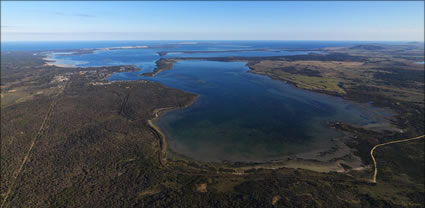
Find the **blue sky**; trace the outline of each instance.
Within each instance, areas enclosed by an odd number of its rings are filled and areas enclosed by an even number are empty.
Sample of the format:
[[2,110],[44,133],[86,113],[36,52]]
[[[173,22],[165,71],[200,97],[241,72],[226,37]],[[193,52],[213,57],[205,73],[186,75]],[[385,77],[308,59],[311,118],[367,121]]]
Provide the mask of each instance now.
[[42,2],[29,1],[25,2],[1,2],[1,35],[3,41],[88,40],[327,40],[424,41],[424,2],[371,2],[367,1],[357,2],[298,2],[292,1],[270,2],[216,2],[212,1],[200,2],[147,2],[143,1],[123,2],[81,2],[56,2],[48,1]]

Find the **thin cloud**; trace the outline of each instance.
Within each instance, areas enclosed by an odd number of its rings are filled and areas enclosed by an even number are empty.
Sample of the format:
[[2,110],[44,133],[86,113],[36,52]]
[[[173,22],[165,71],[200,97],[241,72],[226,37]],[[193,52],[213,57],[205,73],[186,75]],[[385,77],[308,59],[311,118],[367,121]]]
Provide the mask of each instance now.
[[59,12],[55,12],[51,11],[53,12],[48,12],[48,14],[62,16],[72,16],[79,17],[90,18],[95,17],[94,15],[82,13],[67,13]]
[[87,18],[95,17],[95,16],[87,14],[83,14],[79,13],[78,14],[74,14],[73,16],[84,17],[89,17]]
[[2,32],[3,35],[18,35],[23,36],[21,35],[26,36],[35,36],[52,35],[65,35],[68,33],[64,33],[48,32],[4,32],[4,33]]

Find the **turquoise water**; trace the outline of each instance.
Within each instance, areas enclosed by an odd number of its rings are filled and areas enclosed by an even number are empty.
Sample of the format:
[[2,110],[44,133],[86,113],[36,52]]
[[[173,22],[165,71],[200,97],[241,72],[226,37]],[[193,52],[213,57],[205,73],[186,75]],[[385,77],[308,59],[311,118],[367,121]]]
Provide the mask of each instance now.
[[[154,77],[141,77],[142,72],[151,71],[155,66],[155,61],[159,59],[158,52],[162,49],[131,49],[129,50],[101,51],[91,54],[57,57],[56,58],[68,61],[76,61],[76,66],[105,66],[109,65],[132,64],[142,67],[141,71],[116,73],[110,76],[109,80],[147,80],[161,83],[167,86],[199,94],[199,99],[190,107],[169,112],[162,116],[157,123],[167,136],[170,151],[201,161],[260,161],[277,159],[281,157],[310,151],[331,146],[331,138],[339,137],[340,133],[327,126],[328,122],[340,121],[358,124],[369,124],[383,121],[382,116],[388,115],[383,111],[366,104],[356,104],[339,98],[302,90],[280,81],[273,80],[265,76],[249,73],[249,68],[242,62],[190,61],[180,61],[175,64],[173,69],[161,72]],[[292,51],[285,51],[285,56],[309,52]],[[208,53],[209,56],[222,56],[224,52]],[[239,56],[248,52],[232,52]],[[191,54],[196,58],[201,54]],[[261,50],[254,53],[262,53]],[[264,56],[269,55],[265,52]]]

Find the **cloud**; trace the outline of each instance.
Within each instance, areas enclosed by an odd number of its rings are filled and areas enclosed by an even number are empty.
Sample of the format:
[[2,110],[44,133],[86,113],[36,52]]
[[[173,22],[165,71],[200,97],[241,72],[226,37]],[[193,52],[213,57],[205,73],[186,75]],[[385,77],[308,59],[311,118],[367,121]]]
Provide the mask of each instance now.
[[94,15],[82,13],[71,13],[57,12],[51,11],[46,13],[49,13],[47,14],[62,16],[70,16],[79,17],[90,18],[95,17]]
[[93,15],[78,13],[76,14],[73,14],[73,16],[83,17],[87,17],[91,18],[92,17],[96,17]]

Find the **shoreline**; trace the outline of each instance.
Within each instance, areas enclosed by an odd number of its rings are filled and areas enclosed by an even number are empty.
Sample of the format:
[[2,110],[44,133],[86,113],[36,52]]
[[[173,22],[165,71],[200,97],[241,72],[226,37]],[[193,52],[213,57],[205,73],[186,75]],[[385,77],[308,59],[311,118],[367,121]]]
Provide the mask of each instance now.
[[[271,160],[258,163],[254,162],[246,162],[246,166],[240,167],[235,167],[231,165],[232,168],[240,170],[245,170],[255,168],[266,168],[270,169],[283,168],[299,168],[321,172],[330,172],[334,171],[339,172],[345,172],[347,169],[340,164],[348,165],[353,169],[366,168],[361,160],[353,162],[357,165],[351,165],[354,163],[339,159],[341,158],[334,155],[341,152],[352,152],[351,148],[340,148],[333,153],[329,153],[326,157],[321,157],[320,153],[328,151],[335,147],[335,142],[333,145],[325,149],[320,149],[303,153],[300,153],[289,156],[284,156],[279,159]],[[154,109],[153,112],[154,117],[147,121],[148,126],[155,132],[154,136],[158,137],[160,149],[159,154],[160,163],[166,168],[167,154],[168,144],[164,132],[154,123],[159,119],[162,114],[170,111],[188,107],[196,101],[199,96],[198,94],[187,104],[180,107],[171,107]],[[156,61],[157,66],[153,72],[145,73],[139,76],[154,76],[163,71],[172,69],[175,63],[186,60],[209,60],[209,58],[161,58]],[[255,72],[249,65],[249,60],[244,60],[236,59],[234,60],[218,60],[216,61],[231,62],[244,62],[246,66],[249,70],[246,72],[264,76],[271,77],[267,75]],[[325,91],[320,91],[305,89],[297,86],[296,84],[284,81],[299,89],[332,96],[344,97],[340,95],[331,94]],[[42,59],[45,60],[47,65],[52,65],[60,67],[66,67],[79,68],[75,66],[69,66],[53,62],[53,60],[46,57]],[[201,162],[194,159],[189,159],[194,161]]]
[[[225,161],[213,162],[199,161],[168,149],[168,144],[166,135],[155,122],[163,115],[168,112],[189,107],[196,102],[200,95],[196,95],[190,102],[183,106],[179,107],[172,107],[158,108],[153,110],[154,118],[147,120],[147,124],[155,133],[153,135],[157,137],[160,147],[159,154],[160,164],[166,168],[169,168],[166,163],[170,158],[174,162],[181,160],[190,162],[216,164],[218,166],[225,166],[236,171],[234,174],[247,174],[245,171],[253,169],[268,169],[272,170],[282,168],[301,169],[324,173],[335,172],[344,173],[353,170],[361,170],[369,168],[371,167],[364,164],[361,158],[357,157],[352,150],[343,142],[350,139],[349,135],[343,134],[340,138],[332,139],[332,145],[328,147],[301,153],[290,155],[268,160],[260,161],[232,161],[234,162]],[[170,151],[174,157],[168,158],[168,151]],[[344,159],[344,157],[349,157],[351,160]]]
[[153,110],[153,115],[155,116],[151,119],[147,120],[147,124],[154,132],[155,130],[154,136],[157,136],[158,138],[160,148],[159,155],[160,162],[163,166],[167,168],[167,164],[163,163],[167,161],[167,149],[168,145],[167,144],[166,137],[163,131],[161,131],[160,127],[155,124],[156,121],[160,118],[161,114],[164,114],[171,111],[186,108],[190,106],[195,103],[200,96],[201,95],[197,94],[190,100],[190,102],[182,106],[178,107],[172,107],[158,108]]
[[54,66],[62,68],[78,68],[77,66],[73,65],[61,64],[57,63],[57,61],[53,59],[48,58],[47,54],[46,56],[41,59],[45,61],[44,65],[47,66]]
[[168,149],[167,154],[171,154],[170,159],[176,162],[183,162],[186,164],[196,163],[202,166],[201,164],[208,164],[218,168],[221,167],[227,169],[232,169],[239,174],[244,174],[253,169],[268,169],[273,170],[282,168],[299,169],[310,170],[310,171],[327,173],[332,172],[347,173],[353,170],[361,170],[369,168],[371,167],[364,163],[361,158],[355,155],[353,150],[344,142],[352,138],[348,135],[343,133],[340,137],[331,139],[329,146],[319,148],[290,155],[284,155],[266,159],[258,160],[232,160],[210,161],[201,161],[187,156],[183,153],[179,153]]
[[[266,169],[291,168],[295,169],[299,168],[319,172],[346,172],[352,170],[359,170],[369,168],[359,157],[355,155],[352,148],[348,147],[345,143],[349,138],[350,136],[342,132],[342,136],[336,139],[332,139],[332,144],[328,147],[292,155],[284,156],[278,158],[261,161],[236,161],[228,163],[231,168],[240,171],[251,169],[265,168]],[[161,138],[161,144],[163,144],[161,150],[163,155],[167,155],[167,150],[168,146],[165,134],[160,129],[154,122],[159,118],[161,113],[165,113],[175,109],[173,108],[162,108],[154,110],[155,118],[147,122],[153,130],[154,129]],[[154,76],[160,72],[172,69],[175,63],[179,61],[183,61],[188,59],[172,58],[161,58],[156,62],[165,65],[159,66],[152,72],[143,74],[140,76]],[[336,96],[345,100],[342,95],[332,94],[326,91],[318,91],[301,88],[291,83],[287,83],[298,89],[314,93],[318,93],[330,96]],[[184,160],[205,163],[178,153],[171,150],[171,151],[175,156],[174,160],[182,159]],[[267,75],[256,73],[249,65],[249,61],[243,60],[228,60],[231,62],[244,62],[248,69],[248,73],[269,77]],[[375,124],[375,125],[382,126],[384,130],[396,130],[390,123]],[[239,162],[246,164],[240,167],[235,167],[234,165]],[[206,162],[209,163],[226,164],[226,161],[221,161],[219,162]],[[209,60],[202,58],[196,58],[188,60]],[[367,129],[372,129],[365,124],[363,127]],[[344,159],[345,156],[351,159]]]
[[49,58],[49,54],[58,53],[63,53],[65,54],[60,54],[60,56],[71,56],[87,54],[92,54],[96,52],[97,51],[108,51],[115,50],[136,49],[146,49],[151,47],[144,45],[138,45],[136,46],[120,46],[116,47],[96,48],[91,48],[77,49],[61,50],[45,51],[43,55],[43,60],[46,61],[45,65],[49,66],[53,66],[65,68],[78,68],[77,66],[73,65],[65,64],[61,64],[57,63],[57,60]]
[[156,66],[152,72],[146,72],[142,74],[141,74],[138,76],[145,77],[151,77],[155,76],[159,73],[163,71],[171,70],[174,66],[174,64],[178,62],[180,60],[174,59],[159,58],[157,61],[155,61]]

